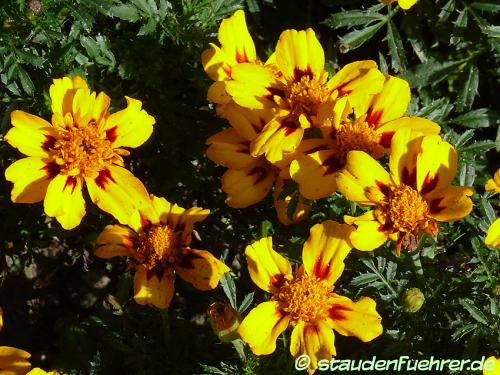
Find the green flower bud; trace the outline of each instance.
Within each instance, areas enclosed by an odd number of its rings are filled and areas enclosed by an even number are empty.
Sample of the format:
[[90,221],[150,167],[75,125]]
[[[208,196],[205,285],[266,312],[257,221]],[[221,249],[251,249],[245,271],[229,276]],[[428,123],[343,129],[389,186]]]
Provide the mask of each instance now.
[[235,310],[227,303],[216,302],[209,307],[207,311],[210,323],[214,332],[222,342],[230,342],[239,338],[238,332],[237,332],[241,321],[241,317],[237,311]]
[[420,310],[425,300],[424,294],[417,288],[410,288],[404,293],[402,303],[403,301],[403,311],[410,313],[414,313]]

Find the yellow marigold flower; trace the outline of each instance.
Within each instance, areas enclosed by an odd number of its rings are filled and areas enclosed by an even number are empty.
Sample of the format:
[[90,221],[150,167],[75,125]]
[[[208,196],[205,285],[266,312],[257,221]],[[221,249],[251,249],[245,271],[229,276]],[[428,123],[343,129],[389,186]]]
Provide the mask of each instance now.
[[490,356],[485,362],[483,370],[483,375],[499,375],[500,373],[500,358],[495,358],[494,356]]
[[383,3],[388,5],[397,1],[399,6],[403,9],[406,10],[410,9],[418,0],[378,0],[381,1]]
[[381,92],[373,96],[366,96],[353,107],[347,97],[334,101],[328,101],[320,107],[318,118],[320,127],[323,133],[324,143],[320,146],[292,161],[290,167],[290,175],[299,185],[301,195],[308,199],[314,200],[327,197],[337,190],[336,178],[345,165],[347,153],[352,150],[363,151],[377,159],[389,152],[392,137],[397,129],[408,128],[418,130],[426,134],[438,134],[440,130],[439,125],[426,119],[415,117],[402,117],[406,110],[410,101],[410,89],[407,82],[399,78],[387,76]]
[[192,233],[194,224],[203,220],[209,215],[209,210],[196,207],[185,209],[164,199],[151,195],[151,205],[143,207],[140,211],[131,217],[127,227],[122,225],[108,225],[98,237],[96,243],[95,255],[102,258],[107,259],[117,256],[126,256],[131,257],[129,267],[135,267],[134,286],[134,300],[141,305],[152,304],[159,308],[166,308],[170,305],[174,292],[174,272],[197,289],[205,291],[216,288],[222,275],[229,271],[228,267],[206,250],[197,250],[190,247]]
[[25,375],[60,375],[60,373],[56,371],[51,371],[47,372],[40,368],[34,368],[29,372]]
[[271,237],[264,238],[247,247],[245,252],[250,275],[255,284],[265,291],[272,294],[271,300],[258,305],[245,317],[239,328],[239,334],[255,354],[260,355],[270,354],[275,351],[277,337],[291,325],[293,329],[290,346],[290,351],[293,356],[308,354],[311,359],[310,371],[314,372],[320,359],[329,359],[336,354],[333,329],[342,335],[355,336],[364,342],[371,341],[382,333],[381,317],[376,311],[376,302],[366,296],[356,302],[333,292],[333,287],[343,271],[345,258],[351,249],[349,234],[354,230],[351,226],[330,221],[326,221],[311,227],[310,236],[304,245],[302,256],[303,264],[292,274],[292,268],[288,260],[273,250]]
[[[30,370],[31,366],[30,362],[28,361],[31,356],[28,352],[16,348],[5,346],[0,346],[0,374],[24,375]],[[0,332],[3,327],[3,311],[0,306]]]
[[448,143],[444,141],[437,135],[423,135],[419,132],[409,129],[401,129],[393,136],[389,163],[390,174],[374,159],[363,151],[352,151],[348,153],[345,168],[338,175],[337,181],[338,189],[347,199],[362,205],[374,206],[372,210],[358,217],[344,216],[345,222],[358,226],[350,238],[355,248],[369,252],[380,246],[388,240],[395,240],[398,254],[401,248],[412,251],[418,246],[418,236],[422,231],[433,235],[440,231],[436,221],[451,222],[467,216],[472,211],[472,202],[469,197],[474,191],[472,187],[456,186],[451,185],[457,170],[457,151]]
[[282,33],[277,44],[275,53],[266,66],[250,63],[242,63],[233,67],[230,80],[225,83],[225,90],[237,104],[250,109],[260,109],[271,108],[277,110],[274,118],[269,121],[251,144],[251,155],[256,156],[264,155],[272,163],[278,162],[284,157],[284,153],[293,152],[301,142],[305,129],[317,124],[317,116],[320,105],[329,99],[333,100],[344,95],[355,97],[361,95],[373,95],[381,90],[384,78],[373,61],[361,61],[348,64],[328,81],[328,74],[324,69],[325,59],[323,50],[312,29],[302,30],[286,30]]
[[500,247],[500,218],[497,218],[491,225],[487,231],[487,235],[485,239],[485,244],[492,247]]
[[498,169],[495,174],[493,178],[488,180],[485,186],[485,190],[489,192],[500,193],[500,169]]
[[7,180],[14,183],[11,198],[14,203],[35,203],[43,200],[46,215],[55,217],[65,229],[72,229],[78,225],[85,214],[85,202],[81,191],[85,183],[91,199],[98,207],[114,216],[120,223],[125,223],[135,210],[148,200],[148,195],[142,183],[125,168],[122,157],[130,154],[123,147],[135,148],[144,143],[151,135],[154,118],[141,109],[142,105],[140,101],[127,97],[127,108],[112,114],[108,112],[110,98],[105,94],[92,92],[81,77],[55,79],[50,88],[53,115],[52,124],[36,116],[19,110],[11,112],[12,127],[4,139],[28,157],[15,162],[6,169],[5,174]]
[[202,53],[202,64],[207,74],[215,81],[221,81],[231,79],[232,68],[237,64],[256,61],[257,57],[254,43],[248,31],[245,18],[245,14],[242,10],[238,10],[230,17],[222,21],[218,33],[218,37],[221,48],[210,42],[210,48],[206,50]]

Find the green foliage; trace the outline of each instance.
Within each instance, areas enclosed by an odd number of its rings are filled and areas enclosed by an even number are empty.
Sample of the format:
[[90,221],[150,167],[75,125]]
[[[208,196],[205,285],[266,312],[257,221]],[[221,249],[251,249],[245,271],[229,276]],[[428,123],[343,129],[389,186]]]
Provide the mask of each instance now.
[[[4,328],[0,336],[0,344],[22,348],[33,354],[33,363],[46,369],[55,368],[71,374],[196,374],[286,374],[294,372],[287,334],[279,338],[276,353],[258,358],[240,343],[219,343],[206,320],[206,309],[213,301],[227,301],[243,315],[268,297],[250,281],[244,256],[245,247],[256,239],[272,235],[278,250],[293,261],[299,261],[301,248],[312,225],[327,219],[342,221],[343,214],[356,215],[363,211],[337,194],[314,203],[308,222],[287,227],[278,223],[270,198],[243,211],[226,207],[219,183],[223,170],[204,157],[206,138],[228,125],[217,117],[205,98],[210,81],[201,67],[200,54],[215,38],[219,21],[241,7],[246,9],[248,24],[262,58],[274,49],[279,32],[287,28],[314,27],[326,50],[328,68],[333,71],[352,60],[371,59],[378,61],[382,71],[405,78],[412,88],[412,101],[406,113],[434,120],[442,126],[443,137],[459,150],[460,156],[456,184],[475,186],[474,211],[461,222],[443,224],[436,238],[423,237],[417,251],[396,256],[390,244],[369,254],[352,250],[335,291],[351,298],[372,296],[383,319],[384,334],[366,346],[351,338],[336,335],[337,354],[342,358],[396,358],[401,354],[416,358],[477,358],[500,353],[500,253],[483,245],[486,230],[498,215],[498,198],[484,192],[484,184],[497,170],[500,145],[498,94],[500,90],[500,28],[497,24],[500,7],[495,1],[450,0],[420,1],[409,11],[364,0],[299,1],[292,3],[267,0],[136,0],[14,1],[0,6],[0,133],[3,137],[10,127],[10,113],[17,108],[50,119],[48,88],[53,78],[78,74],[86,76],[92,88],[110,94],[113,108],[123,108],[123,95],[139,98],[157,123],[152,138],[126,160],[129,166],[151,192],[184,206],[196,205],[212,209],[211,216],[196,229],[202,239],[193,239],[197,248],[207,248],[233,268],[214,292],[203,293],[176,279],[176,297],[167,313],[137,305],[132,298],[132,279],[123,260],[102,261],[92,255],[97,234],[114,219],[88,204],[87,215],[78,228],[68,232],[43,214],[43,204],[15,205],[10,201],[11,184],[1,177],[0,198],[1,305],[4,310]],[[402,295],[414,286],[425,294],[425,303],[417,313],[409,314],[403,310]],[[0,144],[0,167],[2,171],[21,155],[1,139]]]

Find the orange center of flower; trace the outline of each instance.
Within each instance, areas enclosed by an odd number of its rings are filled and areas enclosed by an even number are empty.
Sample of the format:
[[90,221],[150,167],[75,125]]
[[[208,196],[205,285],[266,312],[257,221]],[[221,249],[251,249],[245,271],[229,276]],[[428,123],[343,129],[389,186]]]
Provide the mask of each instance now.
[[322,280],[303,274],[291,280],[285,280],[278,292],[274,295],[273,299],[278,301],[282,310],[290,317],[293,325],[300,321],[308,322],[325,317],[328,306],[327,303],[331,293],[330,289],[326,281]]
[[384,153],[384,149],[379,143],[380,135],[376,133],[372,127],[365,121],[361,120],[356,120],[343,122],[339,128],[332,130],[331,137],[333,144],[332,149],[338,150],[338,154],[341,155],[344,162],[348,152],[354,150],[363,151],[377,159],[382,157]]
[[86,126],[81,127],[74,125],[60,131],[60,135],[52,148],[56,162],[61,166],[61,173],[73,176],[79,175],[83,177],[95,178],[100,170],[111,164],[115,154],[110,141],[100,132],[95,124],[91,122]]
[[415,189],[407,185],[402,185],[393,190],[386,207],[386,217],[396,230],[409,233],[414,232],[417,228],[424,227],[428,220],[429,210],[427,203]]
[[295,114],[304,114],[309,116],[317,114],[320,105],[325,101],[328,96],[328,90],[319,79],[311,78],[308,75],[303,75],[298,82],[296,81],[290,83],[285,90],[285,94],[288,100],[290,107]]
[[138,253],[145,259],[142,263],[147,265],[149,269],[164,265],[167,263],[174,263],[178,246],[178,235],[167,225],[158,224],[153,226],[146,232],[139,234],[139,240]]

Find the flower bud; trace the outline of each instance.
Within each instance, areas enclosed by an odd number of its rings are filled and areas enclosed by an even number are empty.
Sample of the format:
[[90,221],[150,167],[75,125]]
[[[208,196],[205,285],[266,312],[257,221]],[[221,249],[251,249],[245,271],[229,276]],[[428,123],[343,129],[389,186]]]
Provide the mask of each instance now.
[[419,311],[425,300],[424,294],[417,288],[410,288],[404,293],[403,298],[403,309],[405,312],[412,313]]
[[230,342],[240,338],[237,331],[242,319],[238,312],[227,303],[215,302],[208,308],[207,313],[208,314],[210,323],[214,332],[222,342]]

